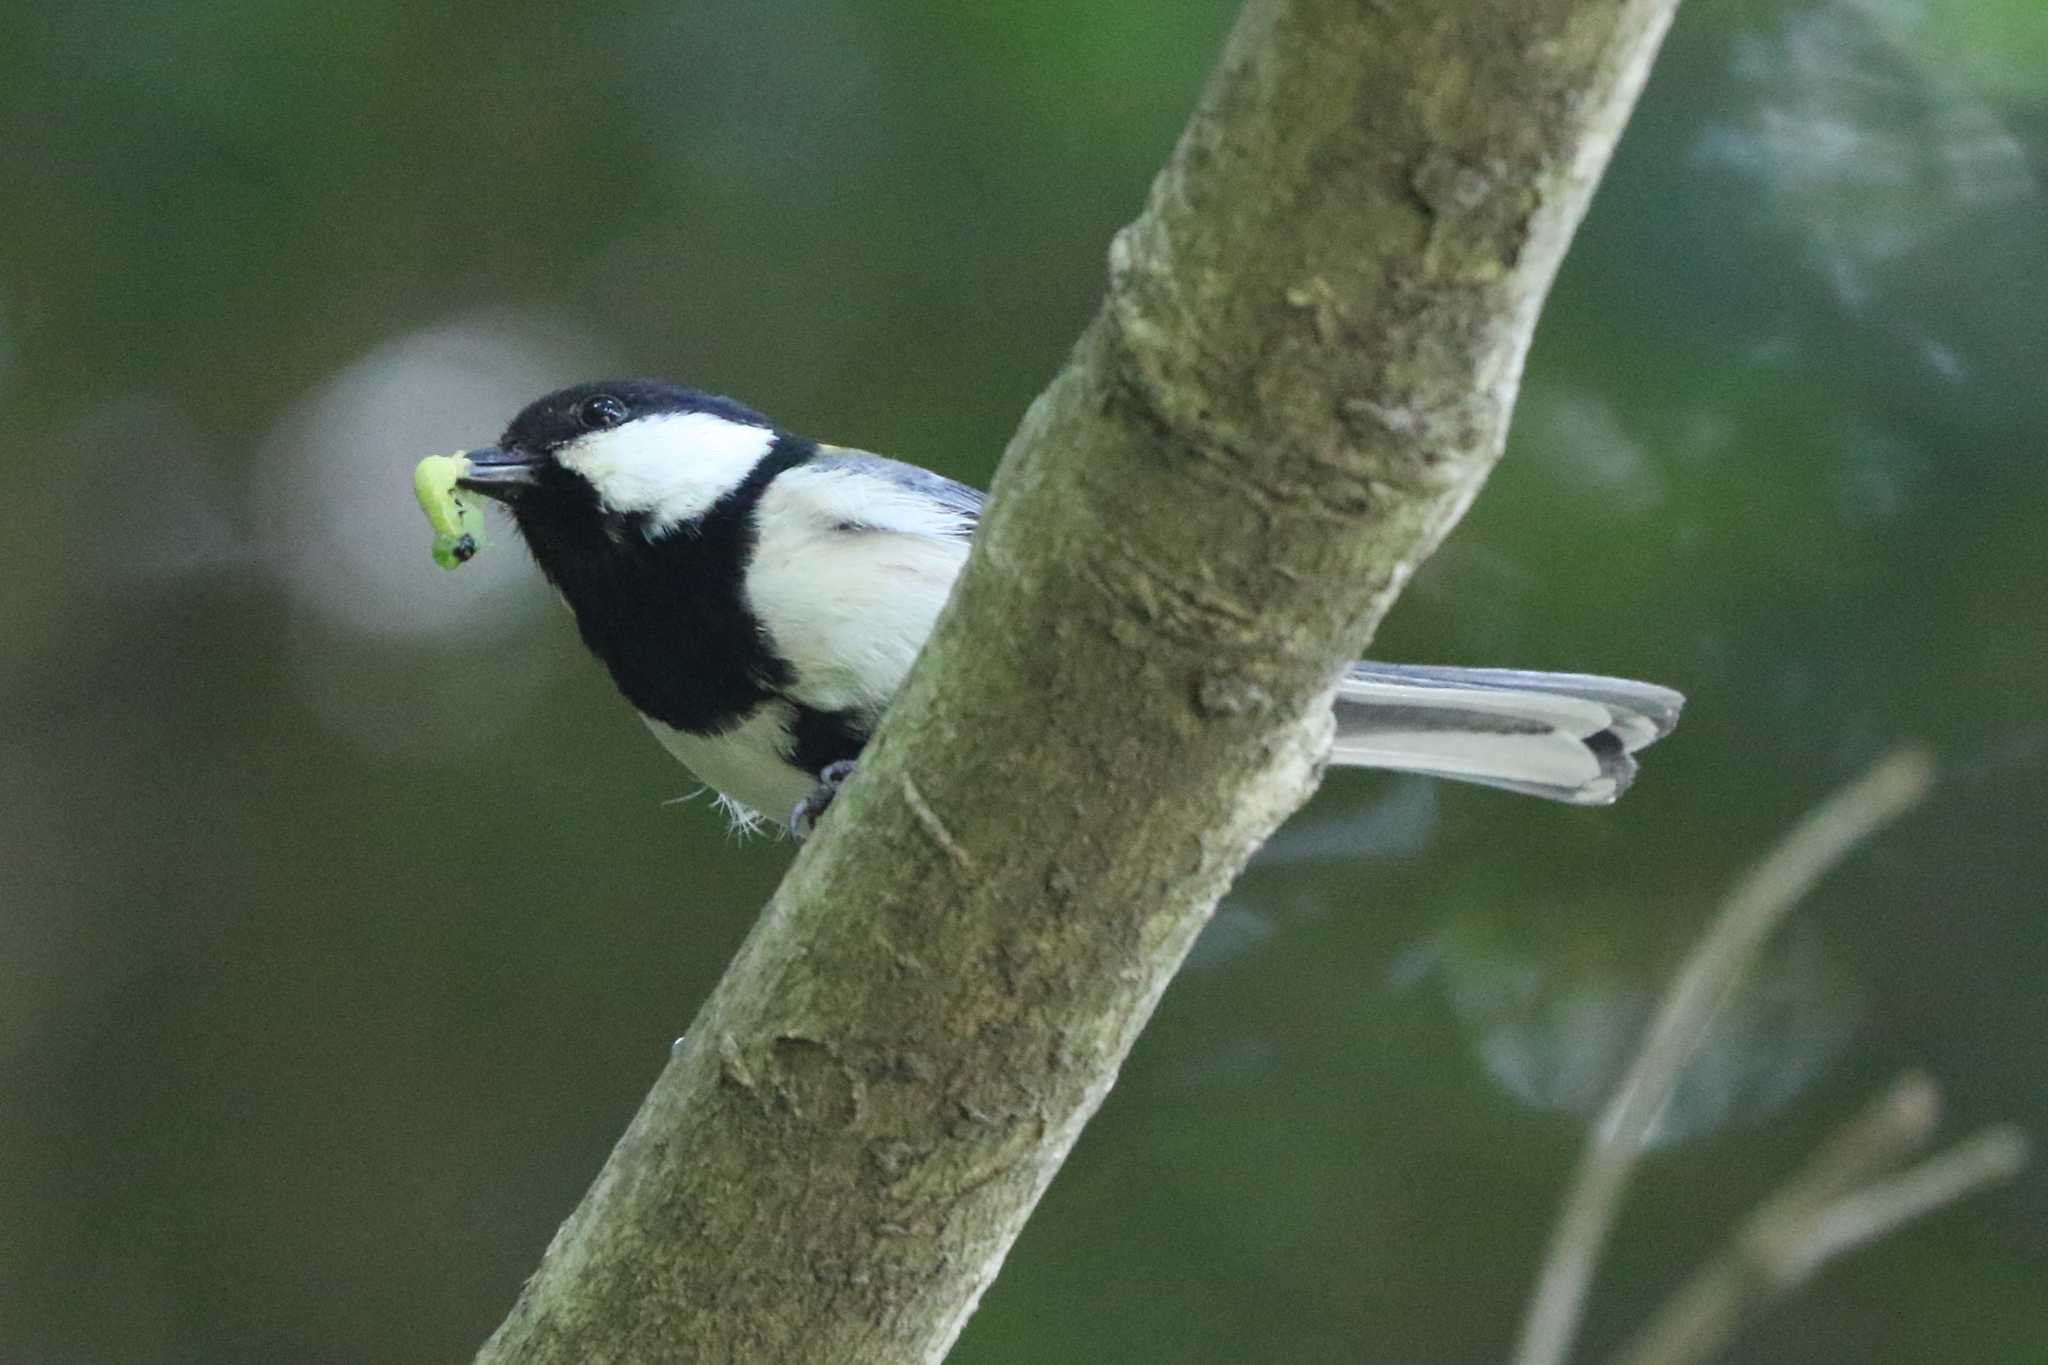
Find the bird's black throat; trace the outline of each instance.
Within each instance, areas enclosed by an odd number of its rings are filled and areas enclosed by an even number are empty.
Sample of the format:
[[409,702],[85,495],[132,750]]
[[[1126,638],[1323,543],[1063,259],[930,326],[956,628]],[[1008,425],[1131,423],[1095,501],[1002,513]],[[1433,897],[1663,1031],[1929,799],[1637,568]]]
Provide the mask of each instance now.
[[754,516],[764,490],[776,476],[809,460],[817,452],[814,443],[784,434],[742,484],[695,521],[650,536],[646,518],[606,512],[588,483],[550,464],[538,485],[513,508],[520,530],[543,572],[568,601],[586,646],[603,661],[621,692],[646,716],[674,728],[702,735],[725,731],[790,682],[787,666],[774,654],[765,631],[746,601],[742,578],[756,538]]

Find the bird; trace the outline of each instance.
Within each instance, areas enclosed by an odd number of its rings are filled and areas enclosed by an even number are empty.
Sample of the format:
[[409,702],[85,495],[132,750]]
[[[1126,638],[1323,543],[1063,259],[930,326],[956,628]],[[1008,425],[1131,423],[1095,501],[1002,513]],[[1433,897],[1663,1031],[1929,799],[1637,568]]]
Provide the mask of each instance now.
[[[751,830],[788,811],[783,827],[802,839],[823,814],[901,685],[964,564],[985,501],[982,492],[916,465],[799,436],[734,400],[661,379],[622,379],[575,385],[544,396],[517,413],[496,444],[467,451],[458,487],[504,504],[543,575],[570,608],[582,639],[663,746],[709,788],[734,825]],[[1631,784],[1638,751],[1671,732],[1685,699],[1676,690],[1621,678],[1496,668],[1435,667],[1359,661],[1335,680],[1333,763],[1458,780],[1581,806],[1610,804]]]

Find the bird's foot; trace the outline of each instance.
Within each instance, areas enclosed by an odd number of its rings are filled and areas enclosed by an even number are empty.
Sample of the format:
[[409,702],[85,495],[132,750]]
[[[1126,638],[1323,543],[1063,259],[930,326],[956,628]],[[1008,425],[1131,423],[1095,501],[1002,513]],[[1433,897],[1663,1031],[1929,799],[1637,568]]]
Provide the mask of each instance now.
[[796,804],[788,817],[787,828],[793,838],[801,842],[813,832],[817,821],[831,805],[839,790],[856,768],[855,760],[841,760],[828,765],[818,773],[819,784],[810,794]]

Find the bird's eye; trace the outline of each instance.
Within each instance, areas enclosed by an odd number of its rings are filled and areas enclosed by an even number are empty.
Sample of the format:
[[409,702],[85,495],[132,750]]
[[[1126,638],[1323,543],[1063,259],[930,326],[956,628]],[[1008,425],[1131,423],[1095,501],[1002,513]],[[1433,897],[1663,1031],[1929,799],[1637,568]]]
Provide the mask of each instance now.
[[599,395],[585,401],[578,410],[578,418],[585,428],[591,430],[602,430],[618,426],[626,420],[628,413],[625,404],[619,399],[610,395]]

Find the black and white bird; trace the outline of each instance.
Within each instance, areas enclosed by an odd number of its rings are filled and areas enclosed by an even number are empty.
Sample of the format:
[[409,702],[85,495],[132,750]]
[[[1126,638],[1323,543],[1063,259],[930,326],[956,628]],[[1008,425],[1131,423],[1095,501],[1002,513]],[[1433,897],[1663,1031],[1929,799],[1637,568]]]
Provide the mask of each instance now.
[[[908,672],[965,560],[984,498],[978,491],[912,465],[795,436],[737,402],[662,381],[628,380],[579,385],[538,400],[518,415],[496,446],[470,451],[461,486],[506,503],[539,566],[573,611],[583,639],[664,746],[715,792],[732,818],[745,825],[787,812],[799,833],[855,759]],[[1358,663],[1338,683],[1333,763],[1452,778],[1585,806],[1613,802],[1635,774],[1635,753],[1673,728],[1684,698],[1663,686],[1598,676]]]

